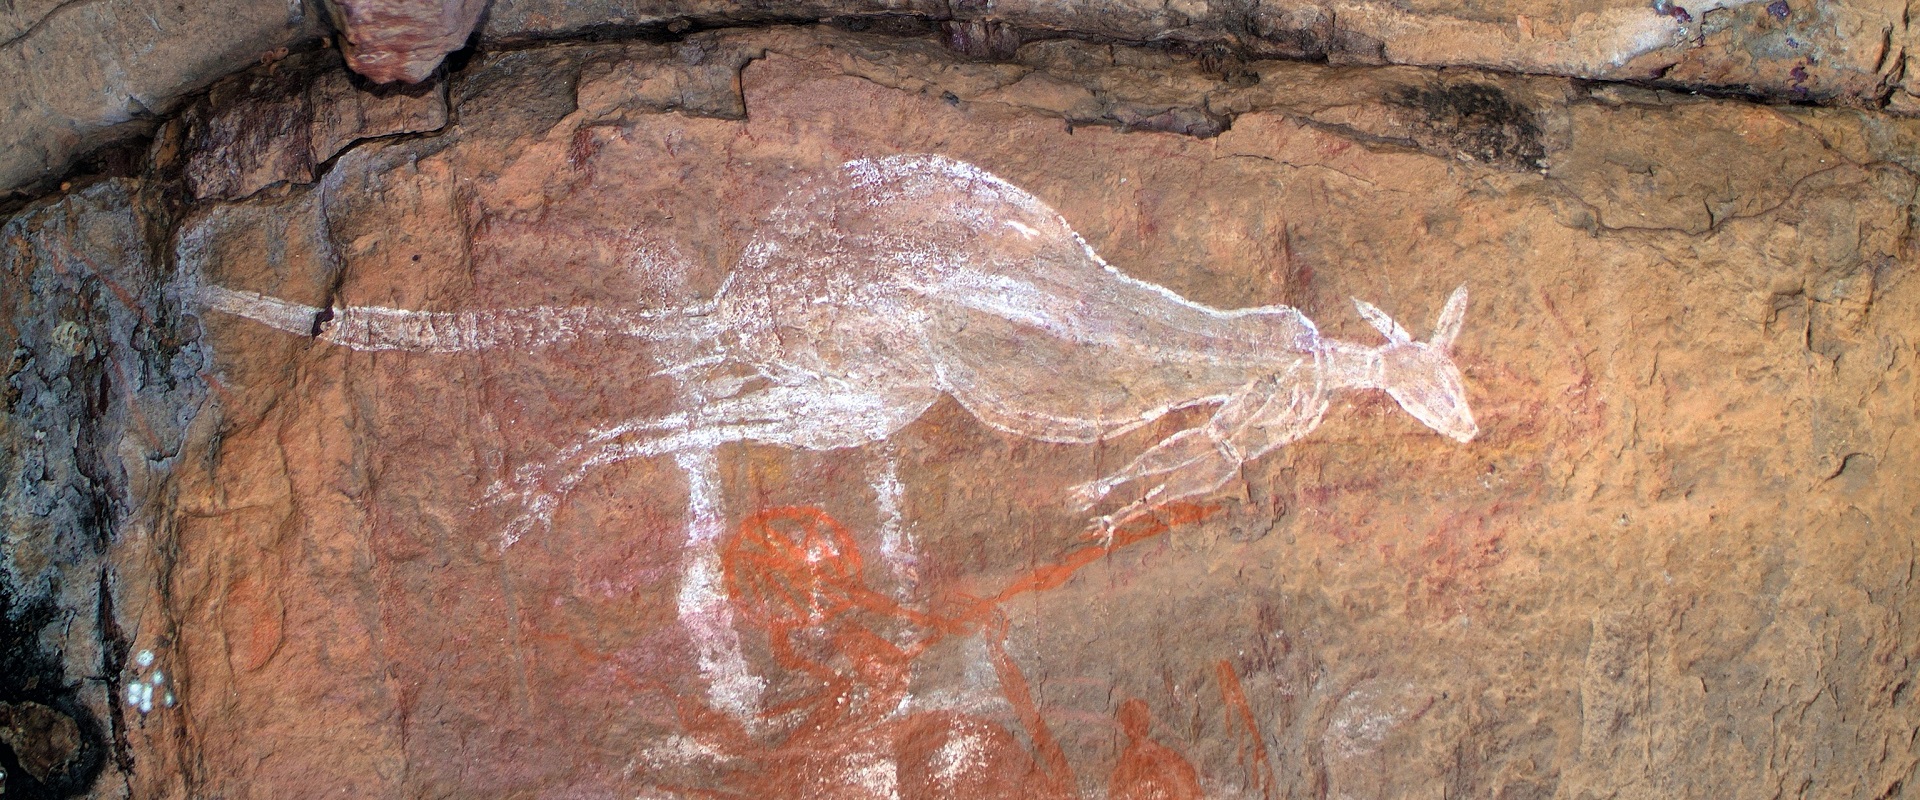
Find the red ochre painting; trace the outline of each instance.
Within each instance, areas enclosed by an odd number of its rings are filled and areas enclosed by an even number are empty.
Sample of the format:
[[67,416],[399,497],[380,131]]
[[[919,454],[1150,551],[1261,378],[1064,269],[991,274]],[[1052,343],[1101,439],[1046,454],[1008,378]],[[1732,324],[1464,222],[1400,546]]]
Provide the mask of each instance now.
[[[1077,797],[1078,780],[1030,691],[1026,677],[1005,650],[1007,622],[999,606],[1016,596],[1055,589],[1080,569],[1118,550],[1208,516],[1203,508],[1182,504],[1116,531],[1110,545],[1088,545],[1021,577],[990,598],[942,597],[930,612],[912,609],[867,585],[866,568],[853,536],[834,519],[814,507],[776,507],[752,514],[722,548],[726,586],[743,627],[765,637],[775,663],[784,672],[805,678],[799,696],[767,708],[745,726],[697,703],[685,710],[729,758],[750,767],[731,774],[737,796],[880,797]],[[913,660],[929,647],[954,636],[979,636],[984,642],[1005,701],[1017,713],[1018,734],[992,719],[948,711],[897,713],[908,693]],[[1201,798],[1195,767],[1175,750],[1151,738],[1152,719],[1143,700],[1129,699],[1120,706],[1117,722],[1128,741],[1109,783],[1111,798]]]
[[[825,512],[813,507],[772,507],[750,515],[721,547],[726,589],[744,636],[762,638],[778,676],[795,687],[789,697],[743,720],[696,697],[680,696],[659,681],[560,636],[575,657],[622,673],[618,685],[639,695],[665,696],[684,728],[670,747],[700,763],[703,785],[655,783],[667,796],[853,798],[1071,798],[1083,796],[1080,779],[1032,694],[1027,677],[1006,650],[1008,622],[1001,606],[1013,599],[1056,589],[1079,572],[1112,554],[1214,515],[1208,507],[1176,502],[1115,531],[1108,544],[1089,543],[1015,578],[990,597],[947,596],[919,611],[868,584],[868,569],[852,533]],[[1174,745],[1154,737],[1152,715],[1144,699],[1126,698],[1111,721],[1125,743],[1105,785],[1108,798],[1131,800],[1205,798],[1196,768]],[[938,643],[960,637],[976,637],[983,643],[1011,720],[944,709],[905,712],[915,659]],[[1217,662],[1220,699],[1247,745],[1240,759],[1248,784],[1269,798],[1276,787],[1263,738],[1230,660]]]
[[[295,52],[221,79],[247,48],[207,47],[190,91],[41,103],[115,124],[61,145],[94,150],[0,203],[0,796],[261,800],[311,797],[522,800],[1687,798],[1915,796],[1920,764],[1920,380],[1920,32],[1882,3],[1827,1],[1557,3],[611,2],[604,0],[0,1],[0,22],[90,47],[29,42],[29,95],[126,48],[110,29],[152,21],[205,44],[193,10],[227,8],[235,36],[287,28]],[[319,7],[488,6],[478,38],[419,85],[375,87],[348,74]],[[164,47],[103,77],[170,76]],[[1751,95],[1782,82],[1802,60],[1809,97]]]
[[[1074,711],[1064,722],[1077,744],[1055,732],[1062,722],[1010,650],[1011,604],[1057,594],[1091,566],[1217,515],[1210,498],[1272,454],[1318,429],[1339,395],[1383,396],[1433,431],[1464,444],[1480,434],[1452,351],[1469,304],[1464,285],[1445,298],[1429,335],[1419,339],[1379,308],[1355,299],[1354,310],[1381,338],[1375,345],[1323,337],[1312,319],[1284,304],[1221,311],[1112,268],[1041,199],[976,166],[937,155],[853,161],[799,184],[766,216],[711,300],[677,287],[641,306],[536,305],[461,311],[426,311],[344,303],[314,306],[212,281],[189,287],[211,317],[238,317],[350,351],[448,358],[474,353],[534,354],[601,342],[632,343],[651,361],[642,380],[671,387],[667,411],[604,420],[570,442],[515,464],[494,456],[500,477],[475,500],[473,520],[501,508],[496,552],[581,540],[559,523],[580,503],[617,502],[626,490],[602,477],[624,463],[682,479],[682,487],[684,538],[650,536],[652,575],[611,577],[622,597],[643,583],[669,595],[692,664],[610,655],[569,634],[512,622],[532,640],[596,668],[625,696],[601,700],[673,709],[638,736],[623,783],[668,797],[925,798],[1199,798],[1222,786],[1265,798],[1282,791],[1268,742],[1276,733],[1250,702],[1240,665],[1258,667],[1266,690],[1290,710],[1302,669],[1278,623],[1253,642],[1201,655],[1200,679],[1157,676],[1182,718],[1156,719],[1155,704],[1105,685],[1107,712]],[[1078,526],[1048,533],[1025,567],[969,574],[966,563],[934,560],[915,536],[937,535],[909,515],[894,436],[930,412],[971,420],[1014,441],[1102,449],[1126,439],[1138,454],[1036,504],[1056,507]],[[767,503],[749,513],[727,507],[746,494],[723,464],[720,450],[744,444],[860,456],[870,529],[857,536],[820,506]],[[628,257],[651,280],[684,283],[699,270],[672,244],[636,240]],[[1375,752],[1374,738],[1405,720],[1391,691],[1382,710],[1363,704],[1349,755]],[[1236,753],[1205,775],[1186,751],[1197,744]],[[1453,586],[1422,571],[1426,550],[1409,552],[1408,585]],[[1325,785],[1317,742],[1302,786]],[[1151,581],[1151,553],[1124,574]],[[1048,679],[1101,683],[1049,667]],[[932,410],[948,398],[965,416]],[[1318,723],[1342,736],[1341,717]],[[1228,529],[1260,524],[1243,514]]]

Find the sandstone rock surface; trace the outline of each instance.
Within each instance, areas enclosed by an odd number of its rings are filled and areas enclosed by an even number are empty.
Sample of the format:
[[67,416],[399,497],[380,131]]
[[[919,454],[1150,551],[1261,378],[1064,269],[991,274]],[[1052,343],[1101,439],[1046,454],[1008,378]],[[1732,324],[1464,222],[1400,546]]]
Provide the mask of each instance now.
[[1069,34],[1205,48],[1218,47],[1249,56],[1323,60],[1345,63],[1457,66],[1584,78],[1637,81],[1790,100],[1890,106],[1909,113],[1915,103],[1907,63],[1914,41],[1904,2],[1808,3],[1710,0],[1706,2],[1499,3],[1264,0],[1250,3],[1087,2],[1076,0],[941,3],[886,0],[847,4],[745,4],[707,0],[658,0],[636,3],[599,0],[517,0],[493,5],[482,34],[503,41],[606,28],[846,16],[919,15],[938,21],[954,44],[972,44],[993,31],[1006,38],[1032,40]]
[[333,0],[327,4],[342,35],[341,49],[351,69],[374,81],[418,83],[430,76],[447,54],[463,46],[486,8],[486,0]]
[[359,140],[437,130],[447,122],[445,83],[365,89],[354,86],[350,78],[318,55],[297,57],[271,71],[223,83],[181,115],[186,124],[185,164],[187,187],[194,198],[240,199],[274,183],[311,183],[317,167]]
[[[233,78],[162,129],[142,170],[35,202],[5,223],[1,341],[12,354],[3,437],[6,616],[0,719],[7,791],[146,797],[398,796],[885,797],[1892,797],[1920,782],[1916,561],[1916,250],[1920,122],[1876,110],[1760,104],[1543,75],[1251,58],[973,29],[832,24],[695,32],[668,42],[615,41],[483,50],[424,95],[370,95],[335,69],[295,62]],[[549,337],[503,327],[506,346],[462,352],[351,349],[314,336],[350,319],[285,316],[282,331],[206,304],[208,285],[306,306],[454,313],[551,306],[636,314],[700,307],[749,258],[795,190],[854,160],[927,152],[970,163],[1040,198],[1119,271],[1218,309],[1294,306],[1336,340],[1378,343],[1348,298],[1369,300],[1423,337],[1455,286],[1472,294],[1455,352],[1480,432],[1467,444],[1438,437],[1379,391],[1340,394],[1311,436],[1246,463],[1222,489],[1104,533],[1088,524],[1140,484],[1083,513],[1071,494],[1210,415],[1204,403],[1091,445],[1020,437],[946,396],[880,443],[833,451],[731,442],[704,463],[667,456],[591,464],[517,544],[502,539],[529,507],[511,491],[530,468],[592,461],[607,425],[723,406],[688,396],[666,336]],[[562,28],[574,23],[496,5],[487,25]],[[28,751],[16,731],[61,728],[74,744]],[[421,323],[427,341],[473,341],[479,329]],[[1695,18],[1761,24],[1754,4]],[[1187,29],[1159,18],[1108,35]]]
[[495,46],[642,32],[678,35],[692,28],[838,20],[853,27],[936,29],[953,49],[977,58],[1006,59],[1025,42],[1063,37],[1146,43],[1244,59],[1289,58],[1360,64],[1479,68],[1530,74],[1626,81],[1807,104],[1884,108],[1903,115],[1920,111],[1909,8],[1903,0],[1654,2],[1398,3],[1369,0],[1276,0],[1194,3],[1022,0],[992,3],[873,0],[851,3],[690,0],[327,0],[317,3],[39,2],[0,8],[0,109],[0,192],[18,191],[54,180],[86,152],[134,134],[212,79],[258,59],[317,42],[330,20],[337,46],[351,68],[375,82],[422,82],[473,34]]
[[303,3],[280,0],[229,0],[106,2],[29,0],[0,7],[0,194],[38,186],[63,175],[74,161],[98,147],[149,129],[159,116],[170,113],[181,96],[286,47],[318,36],[318,20]]

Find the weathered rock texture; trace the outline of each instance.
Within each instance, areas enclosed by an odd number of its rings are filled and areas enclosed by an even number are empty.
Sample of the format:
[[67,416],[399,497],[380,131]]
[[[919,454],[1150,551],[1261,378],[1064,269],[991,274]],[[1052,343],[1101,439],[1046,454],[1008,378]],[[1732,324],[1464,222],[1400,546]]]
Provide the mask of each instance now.
[[[1761,105],[1556,77],[1271,60],[907,23],[713,30],[665,43],[578,43],[481,52],[421,95],[372,95],[316,62],[238,76],[161,130],[142,168],[33,203],[5,225],[5,599],[0,758],[12,794],[155,797],[412,796],[699,797],[1896,797],[1919,782],[1917,498],[1915,211],[1920,199],[1920,123],[1876,110]],[[550,305],[665,310],[711,298],[789,191],[851,159],[930,152],[977,164],[1051,204],[1115,268],[1217,308],[1294,305],[1340,340],[1378,341],[1347,300],[1363,297],[1422,335],[1453,287],[1473,293],[1457,353],[1481,434],[1465,445],[1433,435],[1378,392],[1343,395],[1309,438],[1247,464],[1225,490],[1099,537],[1068,495],[1208,414],[1191,408],[1097,445],[1050,444],[997,431],[948,398],[880,445],[823,452],[734,443],[717,451],[718,505],[702,518],[674,458],[626,460],[586,472],[543,526],[503,550],[502,534],[525,508],[497,491],[605,425],[684,409],[657,343],[608,336],[464,353],[360,352],[206,308],[196,287],[216,285],[299,303],[448,312]],[[1741,27],[1796,24],[1757,4],[1705,14],[1710,45]],[[1526,17],[1536,43],[1586,31],[1571,8]],[[496,6],[489,25],[557,30],[592,24]],[[1183,24],[1144,16],[1110,36],[1165,39]],[[715,596],[687,577],[705,557],[719,564]],[[899,531],[889,524],[887,461],[897,463]],[[726,629],[740,640],[736,663],[712,637]],[[956,54],[959,39],[1004,57]]]
[[0,5],[0,194],[37,187],[63,174],[76,159],[105,144],[148,130],[159,116],[171,111],[182,95],[318,35],[316,15],[302,3],[277,0],[137,0],[131,3],[78,0],[24,0]]
[[295,57],[275,70],[243,76],[222,84],[183,113],[185,174],[188,192],[195,198],[239,199],[278,182],[309,183],[314,179],[317,167],[361,139],[437,130],[447,122],[445,84],[379,87],[368,91],[356,87],[343,71],[324,68],[321,55]]
[[18,213],[0,229],[5,348],[10,358],[3,395],[5,448],[0,450],[0,512],[5,531],[0,543],[0,762],[8,796],[121,795],[136,761],[125,736],[134,712],[120,702],[134,656],[121,623],[164,607],[170,521],[168,476],[207,387],[199,373],[209,361],[175,308],[162,304],[162,212],[140,197],[141,182],[111,178]]
[[110,3],[39,0],[0,7],[0,135],[0,193],[31,189],[54,180],[85,152],[136,132],[213,78],[259,59],[320,43],[327,21],[347,65],[374,82],[422,82],[473,34],[494,45],[634,33],[681,33],[693,28],[838,19],[860,27],[922,26],[937,29],[952,47],[973,57],[1004,59],[1023,43],[1065,36],[1160,45],[1245,59],[1282,58],[1374,65],[1462,66],[1522,73],[1637,82],[1806,104],[1883,108],[1902,115],[1920,114],[1920,71],[1908,66],[1920,51],[1904,0],[1751,0],[1486,3],[1433,0],[1412,3],[1369,0],[1247,0],[1169,3],[1158,0],[747,2],[724,0],[299,0],[280,2],[137,0]]
[[747,4],[693,0],[646,2],[582,2],[578,0],[517,0],[495,4],[482,33],[492,39],[509,40],[600,28],[844,16],[916,15],[938,22],[955,43],[976,43],[997,31],[1018,41],[1070,33],[1128,41],[1224,48],[1246,56],[1322,60],[1342,63],[1465,66],[1571,77],[1642,81],[1798,100],[1891,105],[1901,111],[1914,109],[1906,64],[1913,41],[1904,2],[1810,3],[1715,0],[1697,4],[1616,0],[1598,3],[1320,2],[1163,2],[1144,0],[1016,0],[1012,2],[936,2],[932,0],[874,0],[853,4]]
[[418,83],[430,76],[447,54],[462,47],[480,19],[486,0],[339,0],[328,4],[342,33],[341,48],[350,68],[374,81]]

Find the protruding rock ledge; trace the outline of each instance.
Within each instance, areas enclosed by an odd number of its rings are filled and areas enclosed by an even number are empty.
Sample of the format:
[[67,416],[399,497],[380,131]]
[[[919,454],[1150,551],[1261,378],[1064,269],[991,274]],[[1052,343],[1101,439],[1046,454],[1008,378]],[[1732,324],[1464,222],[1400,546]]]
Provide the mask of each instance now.
[[[1481,69],[1624,82],[1741,95],[1769,102],[1883,108],[1895,114],[1920,114],[1920,69],[1909,68],[1916,39],[1901,0],[1704,0],[1608,0],[1598,3],[1519,2],[1494,10],[1459,0],[1407,4],[1372,0],[1248,0],[1244,2],[1162,2],[1158,0],[858,0],[844,3],[813,0],[493,0],[318,0],[326,13],[276,0],[221,0],[191,4],[135,0],[115,3],[20,3],[0,17],[0,110],[0,194],[42,188],[87,150],[139,129],[212,79],[289,48],[319,42],[329,18],[346,63],[373,82],[428,81],[445,56],[477,37],[483,49],[583,38],[677,35],[700,28],[838,19],[860,27],[884,27],[889,19],[941,30],[949,46],[973,58],[1000,59],[1036,39],[1063,38],[1167,44],[1245,59],[1278,59]],[[1170,120],[1163,124],[1201,126],[1201,120]]]

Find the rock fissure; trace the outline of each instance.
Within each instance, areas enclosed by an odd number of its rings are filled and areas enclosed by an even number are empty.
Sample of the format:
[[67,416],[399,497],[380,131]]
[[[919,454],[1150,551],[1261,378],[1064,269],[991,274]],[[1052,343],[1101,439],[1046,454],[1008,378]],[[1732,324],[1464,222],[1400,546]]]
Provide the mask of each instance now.
[[[480,38],[483,47],[493,50],[593,41],[648,39],[670,41],[703,32],[776,26],[797,23],[817,24],[817,18],[760,14],[746,19],[723,16],[708,18],[696,14],[670,17],[638,24],[555,29],[544,33],[536,28],[524,28]],[[1166,36],[1131,38],[1102,33],[1098,26],[1023,27],[1020,23],[994,22],[991,18],[967,17],[968,24],[990,24],[1009,32],[999,38],[1014,44],[971,54],[995,58],[1007,56],[1020,43],[1062,37],[1169,48],[1191,52],[1229,52],[1242,59],[1271,55],[1247,45],[1244,36],[1231,31],[1246,27],[1244,18],[1251,10],[1225,10],[1208,30],[1219,29],[1225,38]],[[939,13],[883,12],[832,17],[833,24],[873,31],[915,35],[954,21],[954,9],[941,9]],[[1681,79],[1662,84],[1656,75],[1618,74],[1592,77],[1628,83],[1648,81],[1669,89],[1723,94],[1743,91],[1738,83],[1704,84]],[[1750,96],[1768,102],[1831,104],[1847,105],[1846,99],[1821,93],[1795,94],[1801,90],[1761,89]],[[1533,69],[1497,58],[1432,66],[1476,66],[1493,74],[1530,75],[1577,74],[1550,69]],[[1881,32],[1873,44],[1878,54],[1862,67],[1867,73],[1880,74],[1889,59],[1901,70],[1905,57],[1890,58],[1895,25],[1891,22],[1875,29]],[[1768,15],[1753,4],[1710,9],[1708,17]],[[1869,101],[1884,102],[1886,91],[1897,91],[1901,79],[1881,77]],[[1329,30],[1342,30],[1335,8],[1317,10]],[[1656,68],[1662,72],[1672,69],[1673,63]],[[131,95],[138,102],[147,94],[135,93]]]
[[63,13],[72,8],[103,2],[103,0],[64,0],[57,5],[12,36],[0,40],[0,53],[31,37],[56,16]]

